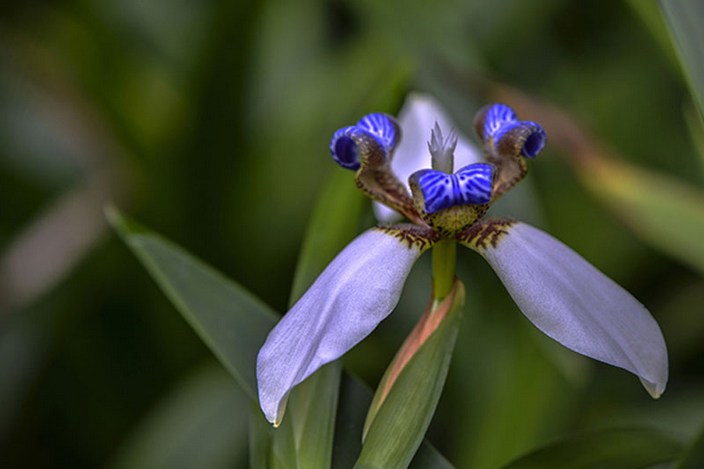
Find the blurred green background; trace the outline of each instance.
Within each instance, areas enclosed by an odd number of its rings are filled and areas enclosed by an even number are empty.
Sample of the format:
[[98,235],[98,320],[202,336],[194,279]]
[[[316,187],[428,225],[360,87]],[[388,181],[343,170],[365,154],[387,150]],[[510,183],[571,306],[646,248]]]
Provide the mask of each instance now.
[[[146,460],[156,446],[176,459],[162,466],[246,467],[249,403],[122,243],[109,231],[102,208],[109,201],[231,277],[280,312],[285,311],[300,244],[319,189],[338,169],[329,157],[327,145],[333,131],[372,111],[397,112],[409,90],[435,94],[469,136],[473,113],[492,96],[492,83],[505,83],[540,101],[554,103],[577,119],[619,159],[666,176],[695,208],[703,198],[704,164],[702,124],[656,2],[472,1],[329,1],[63,0],[2,3],[0,12],[0,467],[92,467]],[[659,401],[652,401],[632,375],[567,353],[535,331],[520,314],[487,264],[469,251],[460,253],[459,274],[467,286],[467,310],[446,387],[428,437],[457,467],[496,467],[559,435],[598,428],[648,424],[686,443],[704,423],[704,269],[628,218],[628,209],[610,202],[564,147],[548,145],[517,194],[497,210],[537,224],[568,244],[639,298],[659,321],[670,350],[670,388]],[[346,358],[346,366],[374,386],[425,304],[430,290],[428,258],[413,271],[398,311]],[[204,428],[189,437],[192,453],[178,447],[166,428]],[[207,380],[233,387],[227,396],[207,392]],[[160,410],[172,416],[172,424],[154,431]],[[367,208],[359,230],[374,223]],[[150,428],[164,439],[149,443]],[[181,450],[195,459],[175,458]],[[200,449],[212,459],[196,459]]]

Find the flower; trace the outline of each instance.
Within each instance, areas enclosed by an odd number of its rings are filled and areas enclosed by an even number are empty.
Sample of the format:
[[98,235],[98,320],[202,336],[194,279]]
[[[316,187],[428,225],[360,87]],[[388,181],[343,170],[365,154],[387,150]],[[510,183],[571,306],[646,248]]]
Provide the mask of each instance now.
[[[277,427],[283,417],[289,392],[323,365],[340,357],[372,332],[395,308],[410,269],[423,252],[442,242],[456,242],[478,252],[490,264],[523,314],[542,332],[571,350],[629,371],[639,377],[646,390],[656,399],[665,389],[668,373],[667,352],[663,336],[653,317],[640,302],[563,243],[535,227],[510,219],[484,219],[491,204],[518,183],[527,174],[527,159],[535,158],[545,145],[546,136],[539,123],[519,120],[512,109],[499,103],[482,108],[475,118],[475,128],[484,146],[484,163],[462,135],[443,136],[442,130],[448,128],[449,120],[431,98],[413,95],[400,114],[400,125],[392,116],[371,113],[352,126],[342,128],[333,135],[330,148],[333,157],[341,166],[355,171],[356,185],[379,204],[374,209],[382,222],[403,216],[409,222],[392,225],[384,224],[364,232],[341,251],[268,336],[256,359],[260,405],[267,419]],[[427,152],[419,142],[435,122]],[[453,153],[459,157],[460,169],[453,173]],[[409,185],[402,183],[398,176],[408,176]],[[413,146],[403,143],[400,130]]]

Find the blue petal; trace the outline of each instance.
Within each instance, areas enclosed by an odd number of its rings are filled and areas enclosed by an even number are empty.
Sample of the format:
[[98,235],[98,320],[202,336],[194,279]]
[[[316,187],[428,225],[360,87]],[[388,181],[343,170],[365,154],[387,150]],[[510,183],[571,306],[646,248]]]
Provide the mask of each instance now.
[[348,169],[355,170],[359,169],[361,164],[356,141],[352,137],[361,130],[354,126],[350,126],[342,128],[335,132],[330,144],[330,150],[334,160],[341,166]]
[[398,136],[397,126],[393,118],[386,114],[380,113],[374,113],[364,116],[357,124],[358,127],[367,131],[379,139],[387,150],[388,152],[395,147],[397,142]]
[[544,148],[547,138],[546,133],[540,125],[531,121],[523,121],[522,125],[531,130],[525,140],[522,149],[522,155],[529,158],[533,158]]
[[484,141],[497,148],[504,137],[511,138],[522,139],[521,155],[530,158],[534,158],[544,147],[547,139],[546,134],[541,126],[535,122],[531,121],[522,121],[518,119],[514,111],[509,107],[503,104],[495,104],[490,106],[486,114],[484,124]]
[[487,140],[493,137],[496,141],[507,130],[507,126],[518,121],[516,114],[509,106],[502,104],[494,104],[487,111],[484,124],[484,139]]
[[482,163],[476,163],[464,167],[457,171],[454,176],[458,181],[461,204],[483,204],[487,203],[491,200],[494,166],[490,164]]
[[392,117],[381,113],[373,113],[364,117],[355,125],[342,128],[335,132],[330,144],[330,150],[334,160],[342,167],[353,170],[359,169],[364,157],[363,153],[373,147],[377,147],[387,159],[400,138],[400,130]]
[[417,173],[416,181],[423,194],[426,213],[433,213],[454,206],[472,204],[484,204],[491,201],[494,166],[486,163],[475,163],[464,167],[454,174],[449,174],[434,170],[425,170]]

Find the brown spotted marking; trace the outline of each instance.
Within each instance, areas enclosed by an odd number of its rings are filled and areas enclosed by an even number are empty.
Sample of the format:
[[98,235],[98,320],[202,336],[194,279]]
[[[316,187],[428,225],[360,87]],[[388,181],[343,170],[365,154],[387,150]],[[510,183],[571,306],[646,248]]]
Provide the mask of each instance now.
[[364,141],[365,145],[360,152],[362,156],[362,163],[355,177],[355,181],[359,189],[373,199],[397,211],[414,223],[422,223],[420,216],[413,205],[413,201],[406,188],[392,171],[385,153],[380,148],[372,138],[372,143]]
[[439,240],[438,234],[430,228],[412,224],[397,224],[399,225],[380,226],[375,228],[378,230],[394,236],[401,241],[409,248],[415,247],[423,251],[429,248]]
[[474,225],[457,235],[456,239],[460,242],[475,250],[480,251],[484,250],[489,247],[496,248],[499,242],[504,236],[508,234],[508,228],[517,223],[515,220],[505,218],[503,219],[495,219],[483,221]]

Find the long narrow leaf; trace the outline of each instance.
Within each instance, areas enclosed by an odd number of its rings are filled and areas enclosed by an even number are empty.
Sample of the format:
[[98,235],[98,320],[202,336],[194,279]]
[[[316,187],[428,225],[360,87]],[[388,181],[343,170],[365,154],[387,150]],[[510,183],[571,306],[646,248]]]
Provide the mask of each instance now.
[[704,30],[701,26],[701,20],[704,16],[704,3],[699,0],[661,0],[660,5],[664,13],[669,31],[674,41],[676,50],[685,71],[691,91],[698,103],[700,112],[704,113]]
[[121,449],[111,467],[115,469],[126,468],[134,469],[162,467],[175,468],[190,468],[194,467],[223,468],[240,466],[246,458],[246,443],[247,421],[245,417],[250,401],[221,367],[210,366],[196,372],[161,401],[157,406],[143,421]]
[[376,413],[367,433],[357,467],[362,468],[404,468],[409,465],[417,450],[433,415],[444,385],[461,319],[464,302],[464,286],[457,280],[453,291],[447,299],[447,313],[435,330],[422,344],[404,366]]
[[256,385],[255,370],[256,356],[269,331],[277,321],[277,316],[272,310],[241,287],[199,261],[177,246],[122,216],[116,209],[107,209],[107,215],[112,225],[151,274],[171,301],[252,399],[256,399]]
[[[360,453],[362,446],[361,436],[365,417],[365,411],[372,402],[372,390],[357,378],[348,374],[344,374],[342,379],[340,395],[340,402],[336,425],[333,468],[352,468]],[[415,469],[450,469],[454,467],[428,440],[424,440],[408,468]]]
[[698,435],[690,445],[685,454],[676,466],[677,469],[696,469],[704,467],[704,426]]

